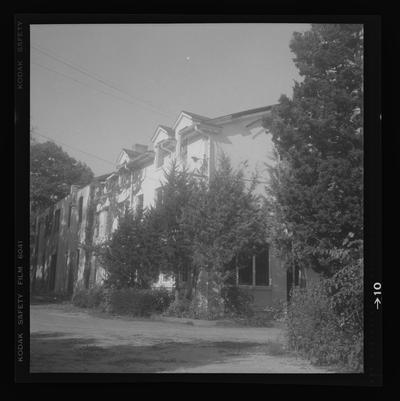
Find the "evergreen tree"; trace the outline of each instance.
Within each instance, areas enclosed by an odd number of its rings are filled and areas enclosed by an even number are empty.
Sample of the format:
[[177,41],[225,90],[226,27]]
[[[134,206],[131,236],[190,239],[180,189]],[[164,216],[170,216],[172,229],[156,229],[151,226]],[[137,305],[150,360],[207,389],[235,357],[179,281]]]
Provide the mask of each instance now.
[[179,168],[177,162],[173,161],[169,168],[165,173],[165,181],[162,187],[163,194],[161,203],[157,204],[155,209],[160,223],[159,229],[160,233],[160,242],[161,250],[163,254],[162,269],[164,273],[173,277],[175,281],[176,293],[178,299],[182,285],[182,279],[185,279],[185,297],[190,298],[193,282],[193,270],[191,264],[191,250],[190,245],[184,232],[184,228],[181,223],[182,212],[186,204],[190,202],[191,197],[194,195],[195,181],[193,177],[186,168]]
[[238,253],[252,248],[258,244],[265,244],[266,238],[266,232],[265,219],[258,198],[254,195],[255,181],[246,187],[242,169],[235,171],[232,167],[228,158],[222,155],[218,168],[209,181],[199,180],[195,188],[194,194],[184,208],[181,223],[191,245],[192,259],[198,279],[196,285],[197,297],[205,300],[204,307],[208,314],[217,316],[223,313],[223,303],[221,292],[227,281],[235,272],[227,268],[229,264]]
[[272,172],[270,212],[275,216],[276,222],[274,233],[275,242],[283,253],[291,252],[300,264],[330,275],[342,267],[341,257],[336,257],[332,250],[345,248],[357,254],[363,238],[363,33],[361,25],[314,24],[310,31],[294,34],[290,47],[295,55],[294,61],[304,81],[295,83],[291,100],[283,94],[264,125],[270,130],[279,155],[279,162]]

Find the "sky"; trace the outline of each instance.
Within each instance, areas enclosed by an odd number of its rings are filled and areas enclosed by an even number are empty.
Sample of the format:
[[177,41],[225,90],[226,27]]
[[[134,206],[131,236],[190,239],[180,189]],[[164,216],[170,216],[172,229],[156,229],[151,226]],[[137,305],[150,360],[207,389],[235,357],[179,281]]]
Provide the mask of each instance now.
[[129,24],[31,25],[31,125],[34,137],[41,142],[50,138],[71,156],[87,164],[96,176],[114,171],[116,160],[122,148],[130,148],[136,143],[150,145],[150,140],[158,124],[172,126],[183,109],[210,118],[277,103],[281,93],[291,96],[294,82],[300,80],[289,45],[294,31],[303,32],[311,27],[307,24]]

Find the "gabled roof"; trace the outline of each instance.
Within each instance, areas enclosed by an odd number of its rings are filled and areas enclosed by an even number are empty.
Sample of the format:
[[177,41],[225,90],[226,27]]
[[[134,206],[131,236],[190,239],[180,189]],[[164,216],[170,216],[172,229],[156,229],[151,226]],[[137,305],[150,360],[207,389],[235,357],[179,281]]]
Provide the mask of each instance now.
[[158,125],[151,139],[151,142],[155,142],[154,141],[160,131],[161,130],[167,133],[168,136],[172,138],[175,136],[174,130],[170,127],[169,127],[162,125]]
[[250,109],[243,111],[226,115],[218,117],[212,119],[212,122],[217,123],[221,120],[222,121],[231,120],[255,114],[258,114],[269,111],[272,109],[273,105],[269,105],[269,106],[260,107],[258,108]]
[[116,163],[117,167],[120,166],[121,160],[125,154],[127,155],[129,160],[127,161],[129,162],[136,158],[136,157],[140,155],[140,153],[133,150],[132,149],[122,148],[122,149],[117,159]]
[[114,173],[107,173],[109,174],[104,174],[100,176],[94,177],[93,181],[99,182],[103,181],[107,178],[112,174]]
[[203,116],[190,112],[182,110],[184,111],[180,112],[183,113],[191,117],[195,120],[202,121],[208,120],[211,118]]
[[201,122],[210,120],[210,118],[196,114],[191,112],[185,111],[181,111],[178,117],[173,126],[173,128],[174,132],[176,128],[184,115],[190,118],[194,121]]
[[147,151],[143,153],[141,153],[136,157],[133,159],[128,163],[130,166],[139,165],[152,159],[153,159],[155,154],[154,151],[150,150]]
[[[127,162],[127,167],[131,166],[140,165],[144,162],[146,162],[153,158],[154,158],[154,152],[150,150],[146,150],[145,152],[137,152],[133,150],[124,148],[121,152],[119,157],[118,158],[117,163],[119,162],[123,153],[125,153],[128,155],[129,159]],[[122,166],[117,164],[117,170],[124,166],[122,164]],[[110,178],[111,176],[107,177]]]
[[184,135],[191,132],[201,132],[205,133],[205,132],[209,133],[213,133],[215,134],[220,132],[222,128],[220,126],[206,122],[197,122],[192,125],[186,127],[181,130],[180,129],[179,135]]
[[122,148],[122,151],[126,153],[129,157],[129,158],[133,158],[137,157],[140,153],[133,150],[132,149]]
[[167,132],[169,136],[174,137],[174,130],[170,127],[168,127],[164,125],[159,125],[160,129],[161,128]]

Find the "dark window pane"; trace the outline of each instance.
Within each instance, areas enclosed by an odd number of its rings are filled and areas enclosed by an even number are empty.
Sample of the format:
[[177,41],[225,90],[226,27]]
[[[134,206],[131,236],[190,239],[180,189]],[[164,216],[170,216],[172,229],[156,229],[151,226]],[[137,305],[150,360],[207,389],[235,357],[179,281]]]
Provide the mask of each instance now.
[[183,282],[187,282],[188,278],[188,273],[187,268],[184,268],[181,272],[181,281]]
[[252,259],[252,255],[246,254],[242,254],[238,257],[239,279],[239,284],[244,285],[252,285],[253,283],[253,278]]
[[69,205],[68,218],[68,227],[70,227],[71,223],[72,206],[73,205]]
[[299,285],[299,281],[300,271],[298,264],[295,264],[295,272],[294,281],[294,285],[297,286]]
[[78,211],[79,217],[79,223],[83,222],[82,221],[83,213],[83,198],[82,195],[79,199]]
[[50,212],[50,213],[46,215],[46,221],[45,236],[48,237],[50,235],[52,227],[52,212]]
[[256,285],[262,285],[264,286],[269,285],[269,252],[267,247],[261,251],[261,252],[256,255]]
[[59,209],[57,209],[55,213],[54,230],[56,232],[60,231],[59,230],[60,224],[60,214],[61,210]]

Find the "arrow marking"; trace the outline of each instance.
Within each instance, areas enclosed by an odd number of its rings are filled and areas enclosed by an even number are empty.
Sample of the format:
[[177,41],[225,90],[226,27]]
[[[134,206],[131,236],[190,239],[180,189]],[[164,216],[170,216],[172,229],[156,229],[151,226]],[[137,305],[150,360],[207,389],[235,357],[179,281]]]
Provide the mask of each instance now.
[[376,298],[374,302],[376,304],[376,308],[379,309],[379,304],[381,304],[381,300],[380,302],[379,298]]

